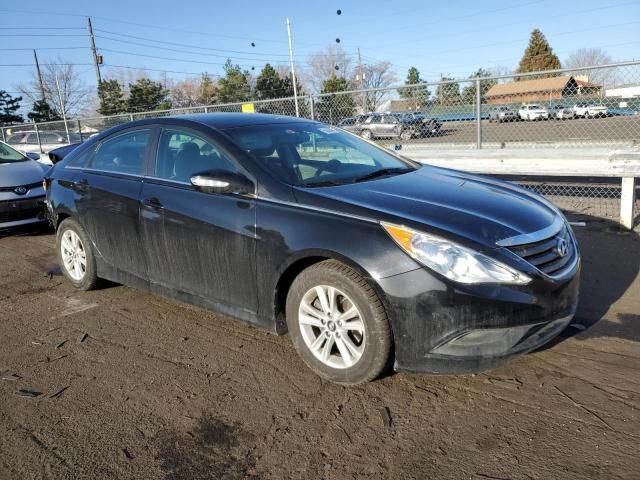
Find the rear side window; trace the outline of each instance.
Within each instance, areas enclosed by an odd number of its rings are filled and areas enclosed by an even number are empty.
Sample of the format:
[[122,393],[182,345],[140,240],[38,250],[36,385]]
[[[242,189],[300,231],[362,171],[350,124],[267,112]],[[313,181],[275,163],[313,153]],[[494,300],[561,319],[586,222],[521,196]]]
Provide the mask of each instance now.
[[232,172],[238,171],[231,161],[210,141],[190,132],[174,129],[164,129],[159,142],[156,161],[156,171],[155,176],[159,178],[190,183],[190,178],[195,174],[211,170],[224,170]]
[[95,169],[119,173],[141,175],[144,169],[144,156],[151,134],[151,130],[136,130],[107,139],[100,143],[98,147],[91,166]]

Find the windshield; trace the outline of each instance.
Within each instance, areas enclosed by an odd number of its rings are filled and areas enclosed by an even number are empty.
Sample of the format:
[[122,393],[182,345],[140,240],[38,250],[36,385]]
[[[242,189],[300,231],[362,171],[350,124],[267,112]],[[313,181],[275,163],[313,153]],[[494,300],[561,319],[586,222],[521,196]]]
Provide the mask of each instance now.
[[251,154],[257,162],[277,178],[291,185],[302,186],[329,186],[374,179],[384,175],[395,175],[415,170],[418,165],[410,161],[401,159],[384,150],[340,129],[320,124],[308,123],[289,123],[233,128],[225,131],[239,146]]
[[3,143],[0,143],[0,163],[6,163],[24,161],[29,159],[16,150]]

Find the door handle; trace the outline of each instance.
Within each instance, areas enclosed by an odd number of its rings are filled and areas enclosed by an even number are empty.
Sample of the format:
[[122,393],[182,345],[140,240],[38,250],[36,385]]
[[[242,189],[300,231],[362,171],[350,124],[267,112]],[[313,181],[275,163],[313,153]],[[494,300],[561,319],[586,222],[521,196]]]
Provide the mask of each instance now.
[[78,191],[81,192],[87,192],[88,190],[89,184],[88,179],[84,178],[80,180],[78,180],[73,182],[73,188]]
[[143,206],[155,209],[160,209],[164,208],[162,204],[158,198],[156,197],[151,197],[144,200],[143,201]]

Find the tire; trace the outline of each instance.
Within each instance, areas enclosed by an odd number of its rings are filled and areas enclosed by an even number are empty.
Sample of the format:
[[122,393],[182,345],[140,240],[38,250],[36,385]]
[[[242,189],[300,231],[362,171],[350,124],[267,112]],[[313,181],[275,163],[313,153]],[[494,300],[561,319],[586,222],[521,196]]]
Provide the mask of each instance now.
[[361,132],[362,139],[363,138],[367,140],[371,140],[373,137],[372,132],[369,130],[366,129]]
[[[313,265],[302,272],[295,278],[287,296],[286,313],[288,328],[295,348],[307,366],[320,377],[339,384],[354,385],[371,381],[380,375],[388,364],[392,347],[392,333],[383,304],[369,284],[353,269],[335,260],[328,260]],[[335,289],[333,315],[325,314],[321,304],[318,289],[324,292],[325,302],[331,297],[330,288]],[[341,322],[337,314],[352,311],[353,306],[357,312]],[[362,330],[345,328],[347,324],[361,326]],[[318,346],[315,354],[311,349],[314,344]],[[309,307],[316,313],[307,314]],[[325,316],[320,321],[316,314]],[[347,355],[340,353],[346,349]]]
[[[69,282],[77,289],[87,291],[95,288],[98,280],[95,258],[90,241],[82,227],[74,219],[68,218],[61,222],[57,229],[56,248],[57,259],[62,272]],[[75,246],[76,257],[80,263],[80,268],[77,269],[75,259],[71,264],[64,259],[69,259],[69,246],[74,247],[72,239],[77,238],[78,242]],[[84,266],[82,264],[82,251],[84,254]]]
[[413,135],[411,131],[407,130],[405,130],[400,133],[400,139],[406,141],[410,140],[411,139]]

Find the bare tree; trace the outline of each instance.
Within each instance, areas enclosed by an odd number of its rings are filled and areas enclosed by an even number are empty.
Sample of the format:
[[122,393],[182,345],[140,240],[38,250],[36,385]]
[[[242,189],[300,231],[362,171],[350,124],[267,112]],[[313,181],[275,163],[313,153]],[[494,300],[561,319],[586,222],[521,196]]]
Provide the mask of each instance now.
[[[488,72],[490,76],[502,76],[511,75],[514,73],[514,69],[510,67],[503,65],[498,65],[491,67]],[[513,81],[513,77],[509,78],[502,78],[497,80],[497,83],[508,83]]]
[[[564,65],[568,68],[577,68],[608,64],[614,62],[606,51],[600,48],[581,48],[576,50],[566,58]],[[615,69],[605,68],[601,69],[585,68],[584,70],[576,71],[571,73],[574,77],[581,75],[587,77],[588,81],[600,85],[605,85],[609,86],[618,82],[618,80]]]
[[[46,99],[53,111],[59,115],[64,111],[67,116],[74,115],[83,109],[90,101],[93,92],[81,79],[78,73],[70,62],[58,59],[49,63],[42,65],[42,75]],[[31,79],[27,84],[20,84],[15,87],[27,98],[33,102],[40,101],[39,84],[35,70]]]
[[[364,77],[361,84],[364,89],[382,89],[391,86],[397,79],[395,74],[391,69],[391,64],[388,60],[376,63],[363,65],[362,72]],[[375,91],[363,93],[364,101],[364,111],[376,111],[388,97],[389,91]]]
[[196,78],[188,78],[176,83],[169,82],[168,87],[167,87],[170,91],[172,106],[178,108],[191,107],[199,105],[200,89],[200,79]]
[[330,46],[309,56],[306,68],[302,71],[301,80],[308,91],[317,92],[321,92],[323,82],[333,76],[342,77],[350,81],[353,76],[353,62],[351,56],[344,51],[341,46]]

